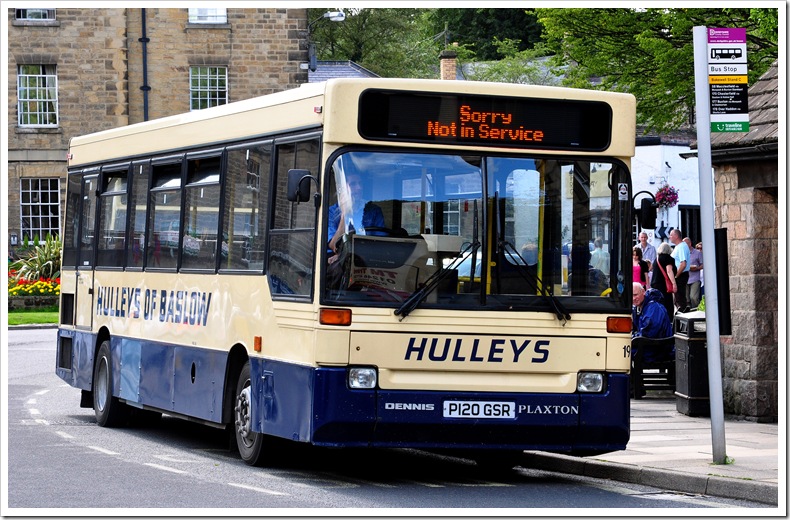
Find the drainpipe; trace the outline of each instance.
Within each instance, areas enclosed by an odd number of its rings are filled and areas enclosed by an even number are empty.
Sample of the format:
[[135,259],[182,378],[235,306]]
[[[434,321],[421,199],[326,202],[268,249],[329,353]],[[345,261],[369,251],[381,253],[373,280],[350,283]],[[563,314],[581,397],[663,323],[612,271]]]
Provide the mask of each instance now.
[[143,92],[144,100],[144,104],[143,108],[144,112],[144,121],[148,121],[149,117],[148,110],[148,100],[149,102],[148,94],[151,88],[148,84],[147,55],[147,45],[150,40],[147,36],[146,23],[146,8],[141,8],[142,26],[142,37],[137,40],[142,43],[142,54],[143,80],[143,84],[140,88]]

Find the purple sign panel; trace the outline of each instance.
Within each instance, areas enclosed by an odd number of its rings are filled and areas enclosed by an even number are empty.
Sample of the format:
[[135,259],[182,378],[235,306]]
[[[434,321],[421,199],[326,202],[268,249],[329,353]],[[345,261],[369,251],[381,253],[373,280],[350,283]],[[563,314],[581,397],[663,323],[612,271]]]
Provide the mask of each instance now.
[[708,43],[746,43],[746,28],[708,28]]

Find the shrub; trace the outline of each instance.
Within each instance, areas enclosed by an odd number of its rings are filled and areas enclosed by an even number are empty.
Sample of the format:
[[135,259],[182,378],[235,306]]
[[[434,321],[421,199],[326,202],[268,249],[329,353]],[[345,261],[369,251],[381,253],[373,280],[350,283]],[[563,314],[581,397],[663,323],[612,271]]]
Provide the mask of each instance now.
[[37,243],[35,239],[33,250],[26,253],[24,257],[10,264],[9,269],[14,271],[16,280],[25,280],[30,282],[34,282],[41,279],[54,279],[60,277],[62,243],[59,238],[52,236],[48,234],[44,242]]

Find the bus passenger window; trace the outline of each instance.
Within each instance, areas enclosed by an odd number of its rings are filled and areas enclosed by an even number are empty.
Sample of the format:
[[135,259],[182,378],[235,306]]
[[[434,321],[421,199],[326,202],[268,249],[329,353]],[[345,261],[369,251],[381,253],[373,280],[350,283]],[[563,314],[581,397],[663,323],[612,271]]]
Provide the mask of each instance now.
[[264,265],[265,253],[265,236],[268,220],[268,201],[272,148],[271,142],[262,142],[228,150],[222,237],[222,247],[220,269],[261,271]]
[[216,263],[217,241],[219,225],[220,180],[220,156],[195,159],[188,159],[187,185],[184,190],[185,203],[186,209],[185,214],[183,243],[181,247],[182,257],[181,269],[193,269],[214,270]]
[[142,163],[137,163],[132,165],[131,188],[128,206],[130,227],[130,244],[127,250],[126,267],[142,268],[146,244],[145,235],[146,214],[148,201],[148,185],[150,166],[150,162],[146,161]]
[[117,171],[103,171],[103,187],[100,204],[99,231],[97,266],[118,267],[123,267],[126,238],[127,200],[126,195],[128,167]]
[[148,238],[146,267],[155,268],[176,268],[178,264],[181,198],[182,194],[181,185],[181,162],[172,164],[154,165],[153,170],[153,185],[150,196],[150,206],[151,222],[149,226],[151,234]]

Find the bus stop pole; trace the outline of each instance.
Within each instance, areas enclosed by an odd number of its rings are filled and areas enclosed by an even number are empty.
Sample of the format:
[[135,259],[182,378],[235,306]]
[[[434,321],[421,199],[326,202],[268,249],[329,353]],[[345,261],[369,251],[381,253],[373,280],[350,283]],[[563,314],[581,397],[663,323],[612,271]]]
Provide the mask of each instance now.
[[705,248],[705,312],[710,405],[711,430],[713,462],[717,464],[727,463],[723,412],[723,400],[721,366],[721,354],[719,330],[717,277],[714,241],[714,189],[711,150],[710,98],[708,72],[707,27],[695,26],[693,31],[697,140],[702,242],[709,245]]

